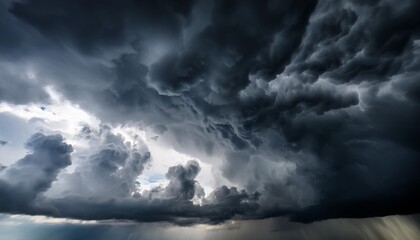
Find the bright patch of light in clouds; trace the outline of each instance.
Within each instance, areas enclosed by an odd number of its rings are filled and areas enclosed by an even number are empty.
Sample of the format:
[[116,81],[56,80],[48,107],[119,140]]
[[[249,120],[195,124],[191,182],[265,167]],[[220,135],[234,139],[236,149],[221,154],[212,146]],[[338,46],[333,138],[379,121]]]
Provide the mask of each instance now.
[[[14,105],[4,102],[0,103],[0,113],[7,113],[22,119],[34,127],[33,132],[39,131],[49,133],[58,133],[63,135],[68,143],[74,147],[73,158],[73,166],[68,167],[67,171],[72,171],[79,160],[77,154],[82,153],[86,155],[94,153],[97,149],[96,146],[92,146],[89,141],[79,136],[81,128],[86,125],[94,129],[100,129],[101,121],[91,114],[85,111],[75,104],[67,100],[53,88],[48,86],[44,89],[49,94],[50,100],[49,104],[39,105],[32,104],[28,105]],[[153,132],[141,129],[137,126],[133,126],[125,125],[110,126],[112,133],[122,135],[126,141],[148,149],[151,154],[153,160],[147,167],[144,172],[138,179],[140,183],[140,191],[149,190],[158,186],[165,186],[170,182],[166,179],[165,175],[169,167],[180,164],[185,164],[193,158],[187,155],[178,152],[168,146],[162,144]],[[211,166],[197,159],[200,163],[201,171],[196,179],[203,184],[202,186],[207,194],[213,190],[215,183],[211,171]],[[22,139],[22,142],[16,143],[23,147],[25,139]],[[1,163],[7,165],[12,162],[8,161]],[[15,156],[15,161],[23,156]]]
[[210,165],[200,160],[179,152],[161,142],[159,138],[155,138],[156,134],[149,130],[143,130],[133,126],[125,125],[124,126],[114,127],[111,131],[115,134],[121,134],[125,139],[133,144],[146,145],[152,157],[152,162],[139,177],[138,179],[141,184],[140,187],[140,191],[149,190],[155,187],[161,186],[165,186],[170,182],[164,177],[169,167],[181,164],[184,165],[190,160],[194,159],[199,162],[201,170],[196,180],[201,184],[207,194],[214,190],[215,184]]
[[56,131],[64,134],[69,141],[72,141],[70,139],[79,128],[82,123],[88,124],[91,126],[99,126],[100,121],[92,115],[86,112],[78,106],[66,100],[51,87],[46,87],[45,89],[49,95],[51,100],[49,104],[43,105],[37,105],[33,104],[27,105],[14,105],[4,102],[0,103],[0,113],[9,113],[28,121],[36,122],[39,127],[46,131]]

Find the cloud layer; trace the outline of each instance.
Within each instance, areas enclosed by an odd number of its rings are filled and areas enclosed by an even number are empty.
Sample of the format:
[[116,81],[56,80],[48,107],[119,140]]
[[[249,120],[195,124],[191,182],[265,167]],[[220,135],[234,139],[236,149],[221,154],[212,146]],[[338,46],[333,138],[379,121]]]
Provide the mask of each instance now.
[[[51,86],[70,100],[108,124],[129,124],[155,132],[159,140],[175,149],[213,165],[233,187],[221,186],[206,195],[196,178],[201,169],[197,161],[170,167],[166,173],[169,185],[138,193],[136,180],[153,158],[145,149],[103,129],[96,137],[100,147],[70,173],[57,174],[70,163],[71,147],[58,135],[34,135],[26,144],[34,152],[0,171],[3,212],[26,213],[85,219],[128,219],[140,221],[171,221],[179,224],[219,222],[231,218],[262,218],[283,215],[302,222],[341,217],[366,217],[419,212],[419,186],[420,106],[420,27],[419,2],[414,0],[352,1],[111,1],[105,2],[28,0],[1,2],[0,50],[5,53],[0,60],[0,101],[16,104],[46,103],[50,100],[44,86]],[[30,94],[21,95],[20,90],[31,89]],[[27,170],[36,174],[26,179]],[[19,201],[14,201],[14,196],[21,196]]]

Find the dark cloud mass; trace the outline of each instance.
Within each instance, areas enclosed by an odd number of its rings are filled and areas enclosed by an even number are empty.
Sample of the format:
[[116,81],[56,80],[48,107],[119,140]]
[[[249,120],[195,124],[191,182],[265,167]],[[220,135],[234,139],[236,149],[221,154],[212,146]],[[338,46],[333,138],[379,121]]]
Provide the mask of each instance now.
[[[139,221],[168,221],[181,225],[187,225],[195,223],[217,223],[231,218],[237,214],[244,215],[257,209],[258,193],[250,195],[244,190],[240,192],[234,187],[228,189],[225,185],[215,190],[205,199],[203,187],[195,179],[200,171],[200,167],[197,161],[191,160],[185,166],[179,165],[168,168],[166,176],[170,181],[166,187],[156,187],[141,193],[135,188],[135,178],[142,173],[145,164],[150,160],[150,154],[139,147],[126,143],[121,135],[111,134],[106,126],[101,129],[100,137],[100,150],[88,157],[84,163],[71,173],[64,172],[59,176],[59,171],[71,164],[70,154],[73,150],[72,146],[65,143],[60,135],[51,135],[47,136],[41,133],[36,133],[28,140],[27,145],[33,152],[9,166],[0,168],[0,192],[2,196],[0,211],[7,213],[18,214],[43,215],[91,220],[123,219]],[[192,198],[201,199],[202,205],[193,204]]]
[[27,148],[31,149],[33,153],[27,155],[10,166],[2,168],[0,172],[0,176],[1,210],[5,212],[13,212],[30,211],[30,205],[39,194],[49,189],[52,183],[56,178],[60,170],[71,164],[70,154],[73,150],[72,146],[65,143],[60,135],[54,135],[46,136],[41,133],[37,133],[30,138],[26,144]]
[[[33,152],[0,171],[0,208],[3,212],[34,214],[83,219],[127,219],[139,221],[167,221],[179,224],[216,223],[233,218],[262,218],[285,215],[296,221],[307,222],[330,218],[369,217],[420,212],[420,175],[420,30],[420,2],[416,0],[360,1],[301,0],[297,1],[204,1],[122,1],[26,0],[1,2],[0,45],[0,101],[16,104],[43,103],[50,101],[44,87],[52,86],[66,98],[92,113],[105,123],[132,124],[138,127],[152,129],[162,141],[177,150],[220,168],[222,176],[237,187],[222,186],[207,194],[196,179],[201,169],[197,161],[169,168],[166,177],[169,182],[166,187],[157,187],[142,193],[136,191],[136,179],[153,158],[143,147],[127,143],[122,136],[113,134],[105,128],[95,135],[87,125],[80,135],[98,140],[97,152],[86,157],[84,163],[71,173],[60,171],[70,164],[71,147],[58,135],[35,134],[26,144]],[[220,159],[221,163],[210,162],[215,158]],[[22,89],[32,89],[23,95]]]

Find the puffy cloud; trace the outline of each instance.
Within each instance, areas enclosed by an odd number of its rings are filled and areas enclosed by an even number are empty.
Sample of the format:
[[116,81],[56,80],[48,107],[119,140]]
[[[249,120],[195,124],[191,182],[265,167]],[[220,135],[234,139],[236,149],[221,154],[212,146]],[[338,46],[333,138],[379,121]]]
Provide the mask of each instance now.
[[[34,134],[27,142],[27,147],[34,151],[8,167],[1,166],[0,174],[0,190],[3,196],[1,200],[2,205],[1,211],[9,213],[37,215],[42,214],[56,217],[95,220],[101,220],[117,218],[138,221],[169,221],[181,225],[197,223],[217,223],[228,219],[237,214],[241,215],[255,211],[257,205],[258,194],[250,195],[243,189],[240,193],[234,186],[230,189],[224,186],[214,191],[206,198],[203,190],[196,178],[200,170],[199,162],[191,160],[185,166],[179,165],[168,168],[166,176],[170,181],[166,187],[157,187],[150,190],[141,192],[138,188],[136,179],[142,173],[144,166],[150,159],[149,151],[143,152],[137,147],[125,142],[122,136],[110,133],[107,127],[103,126],[99,137],[102,142],[99,151],[91,155],[71,173],[59,172],[71,164],[70,154],[73,150],[72,146],[65,143],[60,135],[51,135],[47,136],[41,133]],[[202,205],[194,203],[194,198],[202,200]]]
[[47,136],[41,133],[35,134],[27,141],[26,146],[34,152],[27,155],[13,164],[7,167],[2,167],[0,174],[1,208],[3,212],[21,212],[28,208],[39,194],[49,189],[52,183],[56,178],[60,170],[71,164],[70,154],[73,150],[72,146],[65,143],[60,135],[53,135]]
[[150,160],[150,154],[141,143],[135,144],[127,141],[119,134],[113,134],[108,126],[103,126],[97,131],[87,126],[83,126],[81,132],[81,136],[90,140],[90,145],[97,145],[96,149],[86,155],[79,156],[81,159],[73,172],[69,173],[62,173],[47,194],[51,197],[56,198],[65,195],[71,195],[87,197],[93,197],[109,199],[116,197],[127,197],[137,192],[136,179],[143,171],[146,165]]
[[192,199],[196,193],[201,198],[204,194],[203,190],[200,186],[197,181],[194,180],[200,171],[200,167],[196,161],[189,161],[185,167],[179,165],[175,166],[169,168],[166,176],[170,181],[169,185],[165,189],[165,193],[169,196],[174,196],[179,197],[185,199]]

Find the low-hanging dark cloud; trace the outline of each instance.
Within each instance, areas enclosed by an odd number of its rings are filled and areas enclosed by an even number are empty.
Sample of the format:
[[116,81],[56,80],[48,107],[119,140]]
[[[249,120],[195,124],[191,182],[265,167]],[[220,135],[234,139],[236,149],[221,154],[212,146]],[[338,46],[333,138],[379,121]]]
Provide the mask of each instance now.
[[[98,186],[97,192],[89,192],[102,201],[91,201],[79,195],[47,202],[60,212],[43,210],[47,215],[88,219],[122,218],[141,221],[216,222],[240,215],[250,218],[260,218],[284,215],[303,222],[340,217],[366,217],[419,212],[419,186],[420,106],[420,27],[419,2],[414,0],[391,1],[312,1],[109,1],[105,2],[28,0],[2,3],[2,17],[9,25],[0,24],[2,49],[6,52],[0,59],[0,67],[5,69],[0,77],[0,100],[18,104],[49,101],[43,87],[49,85],[105,122],[118,123],[132,123],[153,129],[160,138],[178,151],[206,160],[208,156],[216,156],[222,160],[221,169],[223,176],[239,188],[220,187],[204,198],[199,184],[195,179],[200,167],[193,162],[170,168],[167,174],[170,183],[166,188],[150,191],[149,197],[129,198],[135,179],[150,160],[146,154],[109,141],[97,154],[91,156],[84,170],[76,171],[82,178],[67,175],[67,179],[81,179]],[[28,76],[17,70],[31,61],[37,77]],[[125,195],[124,201],[107,201],[97,196]],[[101,193],[101,182],[123,192]],[[27,87],[32,88],[31,94],[20,97],[19,90]],[[206,206],[193,205],[193,197],[201,197]],[[118,169],[126,167],[128,172],[121,175]],[[138,209],[135,216],[130,213],[133,207]]]
[[57,176],[60,170],[71,164],[70,154],[73,150],[72,146],[65,143],[60,135],[54,135],[46,136],[41,133],[37,133],[27,141],[26,146],[34,152],[27,155],[10,166],[1,168],[0,174],[1,210],[4,212],[22,212],[31,211],[31,204],[39,194],[49,189],[52,183]]
[[[51,135],[47,136],[41,133],[34,134],[28,141],[26,146],[34,151],[10,166],[0,168],[0,191],[2,195],[1,204],[1,211],[14,214],[47,215],[51,216],[91,220],[122,219],[141,221],[168,221],[183,225],[198,223],[217,223],[231,218],[236,214],[244,214],[255,211],[257,207],[258,194],[249,194],[243,189],[240,193],[235,187],[229,188],[223,186],[210,193],[209,197],[205,198],[203,189],[195,179],[200,171],[200,167],[197,161],[191,160],[185,166],[179,165],[168,168],[166,176],[170,181],[166,187],[157,187],[141,193],[135,188],[136,177],[140,175],[144,167],[151,157],[149,152],[142,152],[125,145],[121,135],[115,135],[105,130],[103,146],[98,153],[93,153],[82,166],[78,167],[74,172],[59,175],[59,171],[71,164],[70,154],[73,150],[72,146],[65,143],[60,135]],[[193,204],[192,198],[202,199],[203,205]]]

